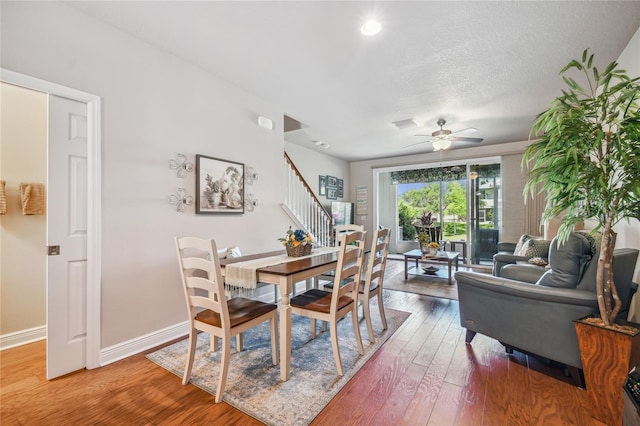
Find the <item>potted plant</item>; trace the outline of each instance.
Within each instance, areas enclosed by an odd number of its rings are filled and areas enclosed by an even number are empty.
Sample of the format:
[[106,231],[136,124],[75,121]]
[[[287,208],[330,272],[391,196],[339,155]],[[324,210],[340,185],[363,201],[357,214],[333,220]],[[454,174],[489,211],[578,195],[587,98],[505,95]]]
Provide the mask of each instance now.
[[[559,244],[566,241],[576,224],[588,220],[595,221],[597,230],[601,232],[597,279],[597,299],[601,323],[608,328],[613,327],[622,305],[614,283],[612,263],[617,234],[612,227],[625,218],[640,218],[640,110],[638,100],[640,93],[640,77],[630,78],[613,62],[601,73],[593,64],[594,57],[586,49],[581,60],[572,60],[560,72],[567,87],[551,104],[548,110],[538,116],[532,128],[531,134],[540,138],[528,147],[523,156],[522,165],[530,168],[524,194],[540,191],[546,194],[546,205],[542,220],[561,219],[558,235]],[[623,376],[619,380],[611,375],[614,361],[610,360],[604,370],[602,380],[613,384],[612,396],[594,397],[594,405],[603,406],[606,400],[615,397],[619,398],[621,415],[621,386],[630,365],[622,366]],[[596,392],[601,385],[585,364],[586,355],[580,341],[583,364],[588,392]],[[605,351],[600,343],[595,343],[595,361],[601,367]],[[567,74],[571,71],[581,73],[584,81],[579,83]]]
[[432,235],[430,229],[434,222],[433,213],[424,211],[423,212],[420,218],[421,226],[417,238],[420,246],[420,250],[425,254],[429,252],[429,244],[432,240]]

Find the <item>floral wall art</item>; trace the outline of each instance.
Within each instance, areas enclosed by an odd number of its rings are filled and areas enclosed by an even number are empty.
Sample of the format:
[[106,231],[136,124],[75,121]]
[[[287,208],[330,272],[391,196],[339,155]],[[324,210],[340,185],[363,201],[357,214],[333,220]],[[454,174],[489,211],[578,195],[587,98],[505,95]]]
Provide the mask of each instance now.
[[196,214],[244,214],[244,164],[232,161],[201,155],[196,155]]

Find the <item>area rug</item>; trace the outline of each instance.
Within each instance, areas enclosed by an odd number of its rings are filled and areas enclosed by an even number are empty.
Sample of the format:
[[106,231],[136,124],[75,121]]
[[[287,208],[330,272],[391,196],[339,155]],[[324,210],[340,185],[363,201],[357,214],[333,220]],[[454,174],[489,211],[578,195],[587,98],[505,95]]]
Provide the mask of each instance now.
[[448,285],[448,279],[429,275],[417,271],[415,267],[411,267],[409,271],[408,279],[404,280],[404,269],[399,270],[385,275],[383,287],[386,289],[414,293],[429,296],[449,299],[454,300],[458,300],[457,285],[454,277],[452,280],[452,285]]
[[[379,315],[372,315],[375,343],[370,344],[364,320],[360,322],[360,330],[365,351],[364,357],[359,354],[353,331],[352,321],[349,315],[338,323],[339,343],[344,372],[344,377],[338,376],[334,361],[329,332],[319,333],[315,339],[311,340],[310,319],[293,314],[292,329],[292,346],[290,379],[286,382],[280,381],[280,366],[272,366],[268,323],[264,323],[246,332],[244,336],[244,350],[240,353],[235,352],[233,340],[229,371],[223,401],[265,423],[272,425],[308,425],[339,391],[401,325],[410,314],[392,309],[386,309],[388,329],[383,331]],[[213,353],[209,351],[209,336],[205,333],[200,333],[190,382],[211,394],[215,394],[219,371],[220,351]],[[184,339],[147,355],[147,358],[181,378],[184,371],[188,339]],[[377,307],[372,307],[372,312],[377,312]]]

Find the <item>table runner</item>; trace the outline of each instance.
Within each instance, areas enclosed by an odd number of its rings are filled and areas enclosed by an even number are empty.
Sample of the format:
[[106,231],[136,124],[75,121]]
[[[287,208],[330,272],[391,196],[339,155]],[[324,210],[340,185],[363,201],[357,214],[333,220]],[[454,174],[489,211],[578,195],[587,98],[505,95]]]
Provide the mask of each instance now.
[[257,269],[294,261],[305,258],[311,257],[316,255],[337,252],[339,248],[333,247],[318,247],[313,249],[310,255],[298,257],[290,257],[285,254],[257,259],[234,263],[225,266],[225,282],[227,286],[236,287],[253,290],[257,288]]

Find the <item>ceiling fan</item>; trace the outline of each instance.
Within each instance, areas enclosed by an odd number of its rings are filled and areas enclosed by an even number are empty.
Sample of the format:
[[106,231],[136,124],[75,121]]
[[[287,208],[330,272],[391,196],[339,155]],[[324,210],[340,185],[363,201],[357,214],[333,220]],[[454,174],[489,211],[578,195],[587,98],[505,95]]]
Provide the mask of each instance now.
[[462,133],[470,130],[470,128],[461,130],[453,133],[451,130],[443,129],[443,127],[446,123],[445,119],[441,118],[436,122],[440,126],[440,130],[434,131],[431,135],[417,134],[414,136],[431,137],[432,139],[408,145],[404,147],[404,148],[428,142],[433,141],[433,145],[434,151],[443,150],[448,148],[452,142],[457,141],[478,143],[484,140],[481,138],[475,138],[455,136],[453,135],[457,133]]

